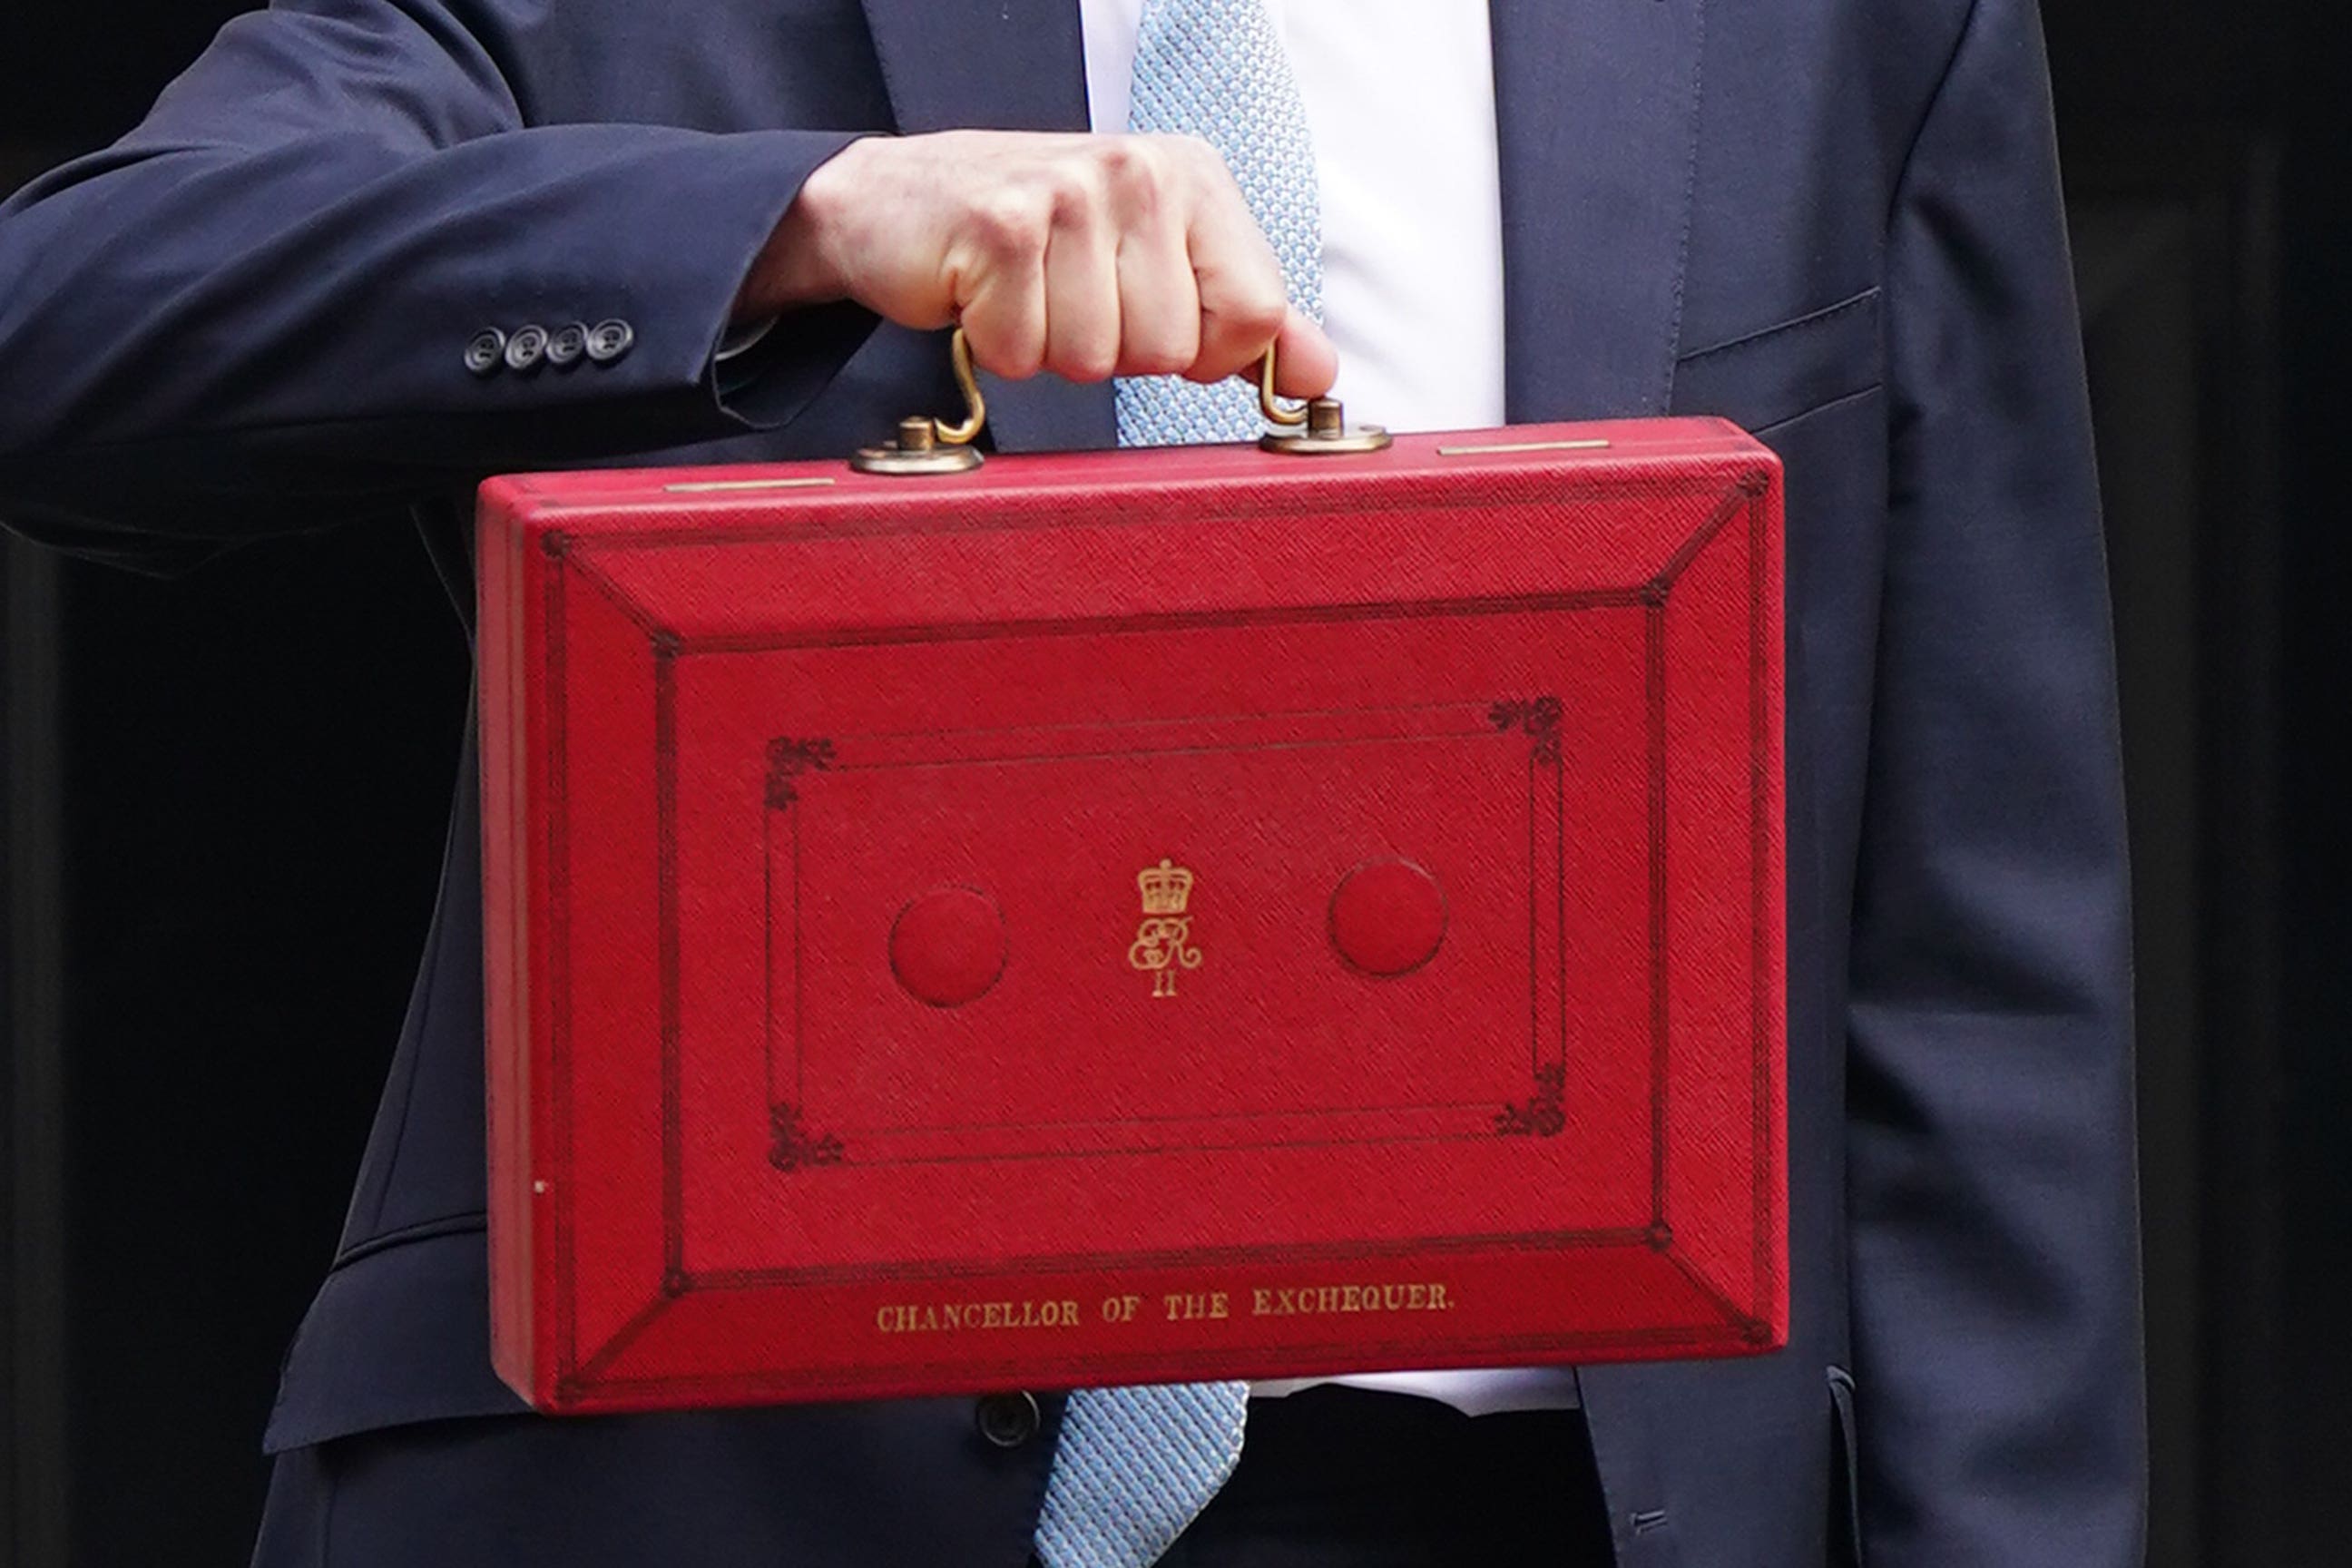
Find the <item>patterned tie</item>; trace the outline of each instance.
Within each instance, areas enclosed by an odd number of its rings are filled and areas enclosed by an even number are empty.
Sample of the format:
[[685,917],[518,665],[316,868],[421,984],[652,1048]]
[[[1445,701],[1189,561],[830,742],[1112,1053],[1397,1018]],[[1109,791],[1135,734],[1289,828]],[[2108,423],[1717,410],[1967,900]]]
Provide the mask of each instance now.
[[[1291,302],[1317,321],[1321,317],[1320,218],[1312,142],[1297,85],[1263,0],[1148,0],[1140,18],[1129,130],[1201,135],[1221,153],[1282,265]],[[1045,1568],[1146,1568],[1166,1551],[1229,1477],[1242,1450],[1249,1384],[1227,1383],[1080,1390],[1068,1401],[1034,1542]],[[1247,440],[1263,428],[1254,389],[1234,379],[1203,386],[1176,376],[1119,379],[1114,390],[1120,445],[1143,446]]]
[[[1312,320],[1322,319],[1320,206],[1311,132],[1287,56],[1262,0],[1148,0],[1140,19],[1129,121],[1130,132],[1193,134],[1207,140],[1223,156],[1283,268],[1290,301]],[[1236,379],[1202,386],[1176,376],[1119,379],[1115,393],[1120,445],[1141,446],[1249,440],[1263,428],[1253,389]]]
[[1159,1559],[1230,1476],[1243,1447],[1248,1384],[1237,1382],[1082,1390],[1069,1397],[1035,1537],[1036,1553],[1046,1568],[1143,1568]]

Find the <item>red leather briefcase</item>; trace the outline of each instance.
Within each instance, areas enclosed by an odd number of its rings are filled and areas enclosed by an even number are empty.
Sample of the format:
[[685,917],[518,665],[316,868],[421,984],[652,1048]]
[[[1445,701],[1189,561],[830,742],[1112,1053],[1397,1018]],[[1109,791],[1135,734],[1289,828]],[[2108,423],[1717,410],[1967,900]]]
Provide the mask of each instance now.
[[1304,458],[1241,447],[992,459],[971,472],[907,478],[832,465],[519,476],[485,488],[480,532],[494,1350],[500,1373],[541,1409],[575,1411],[1764,1352],[1785,1339],[1780,496],[1772,455],[1723,422],[1682,419],[1401,437],[1386,450]]

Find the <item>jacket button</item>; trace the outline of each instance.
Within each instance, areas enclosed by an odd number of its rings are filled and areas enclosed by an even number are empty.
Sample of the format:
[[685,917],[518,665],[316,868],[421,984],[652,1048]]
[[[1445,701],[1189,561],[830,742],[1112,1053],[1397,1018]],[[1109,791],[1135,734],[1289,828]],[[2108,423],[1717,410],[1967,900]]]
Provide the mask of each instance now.
[[507,342],[506,335],[497,328],[484,329],[470,341],[465,352],[464,361],[467,370],[478,376],[486,376],[495,372],[502,363]]
[[591,361],[599,364],[609,364],[625,355],[634,343],[634,330],[627,321],[617,319],[609,319],[590,329],[586,336],[585,352]]
[[986,1395],[976,1402],[974,1412],[975,1425],[982,1436],[992,1446],[1008,1449],[1021,1447],[1036,1435],[1041,1423],[1040,1408],[1034,1397],[1024,1392]]
[[589,329],[584,323],[572,322],[558,329],[550,336],[545,352],[546,362],[560,369],[569,367],[580,360],[585,353],[589,336]]
[[509,368],[519,373],[536,369],[549,346],[550,335],[543,327],[533,324],[519,328],[508,339],[504,353],[504,361]]

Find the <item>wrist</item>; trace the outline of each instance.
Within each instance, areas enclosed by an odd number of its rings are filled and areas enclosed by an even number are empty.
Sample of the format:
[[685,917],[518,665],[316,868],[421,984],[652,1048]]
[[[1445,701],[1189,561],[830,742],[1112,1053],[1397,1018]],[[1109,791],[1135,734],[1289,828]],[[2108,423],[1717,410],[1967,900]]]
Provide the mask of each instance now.
[[849,299],[848,282],[838,262],[835,245],[858,182],[857,171],[868,137],[850,142],[808,175],[765,244],[736,299],[731,318],[738,324],[772,317],[787,310]]

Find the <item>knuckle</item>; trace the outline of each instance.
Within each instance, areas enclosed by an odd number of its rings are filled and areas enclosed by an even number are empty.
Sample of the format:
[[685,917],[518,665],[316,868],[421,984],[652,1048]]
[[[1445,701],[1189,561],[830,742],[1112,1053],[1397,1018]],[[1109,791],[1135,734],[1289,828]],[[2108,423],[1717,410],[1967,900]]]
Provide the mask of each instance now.
[[1153,155],[1150,138],[1129,135],[1103,137],[1094,153],[1095,163],[1106,179],[1116,182],[1130,179],[1149,170]]
[[1080,227],[1093,223],[1104,208],[1105,177],[1099,167],[1090,160],[1076,160],[1058,164],[1049,181],[1049,203],[1053,226],[1062,228]]
[[1287,307],[1284,293],[1277,288],[1259,288],[1246,290],[1229,306],[1228,312],[1234,331],[1238,336],[1261,342],[1272,338],[1280,329],[1286,318]]
[[1132,346],[1122,368],[1126,374],[1137,375],[1170,375],[1181,374],[1192,367],[1198,352],[1185,352],[1181,346],[1169,342]]
[[971,214],[970,226],[979,247],[991,256],[1002,258],[1028,258],[1044,255],[1048,233],[1047,211],[1031,194],[1015,189],[1001,189],[976,202]]
[[1072,382],[1088,384],[1099,382],[1111,376],[1117,368],[1116,354],[1105,344],[1097,341],[1058,345],[1049,360],[1049,366],[1056,374]]
[[1035,374],[1044,363],[1043,345],[1034,334],[984,331],[966,321],[967,338],[975,363],[992,374],[1012,379],[1023,379]]
[[1162,138],[1133,136],[1119,139],[1120,145],[1107,153],[1102,168],[1123,209],[1150,211],[1160,205],[1171,182],[1171,161]]
[[991,373],[1016,379],[1034,374],[1044,360],[1045,343],[1043,320],[1025,303],[1021,289],[996,283],[982,289],[960,314],[975,363]]

